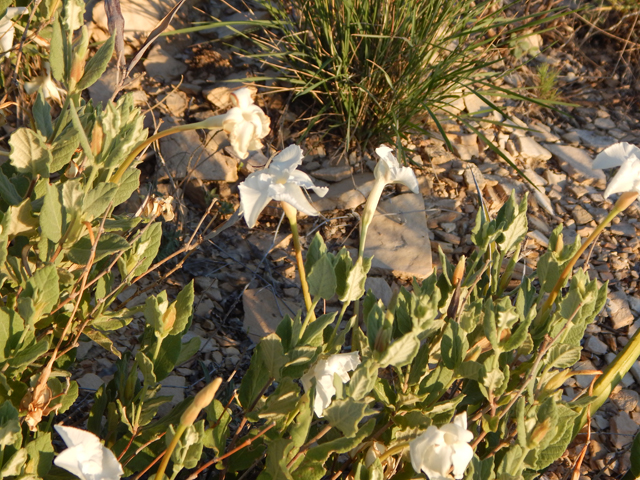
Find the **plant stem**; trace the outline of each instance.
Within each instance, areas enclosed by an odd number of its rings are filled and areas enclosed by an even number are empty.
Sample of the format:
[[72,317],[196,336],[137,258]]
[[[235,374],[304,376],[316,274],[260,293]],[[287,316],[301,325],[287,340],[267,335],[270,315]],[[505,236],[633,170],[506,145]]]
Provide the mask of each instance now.
[[119,183],[125,172],[133,162],[136,157],[145,149],[154,142],[159,139],[172,134],[190,130],[219,128],[222,127],[222,122],[226,116],[224,115],[219,115],[196,123],[183,125],[179,125],[169,128],[150,137],[141,143],[134,149],[120,166],[114,175],[110,179],[110,183]]
[[577,252],[569,261],[562,272],[560,277],[553,288],[535,319],[533,324],[538,324],[549,315],[551,308],[557,297],[561,288],[563,288],[567,280],[571,273],[574,266],[577,261],[588,247],[597,237],[611,222],[615,217],[633,203],[639,194],[635,192],[625,192],[620,197],[608,215],[594,230]]
[[299,273],[302,291],[307,312],[311,312],[311,316],[310,321],[316,320],[313,311],[313,306],[309,290],[302,254],[297,223],[297,210],[289,204],[283,201],[281,204],[287,218],[290,224],[291,228],[294,246],[297,265]]
[[177,428],[174,436],[170,444],[167,448],[162,459],[162,461],[156,473],[155,480],[162,480],[165,471],[172,454],[187,426],[180,423]]
[[401,452],[406,449],[409,445],[409,442],[403,442],[387,450],[378,457],[379,461],[382,462],[387,458],[391,456]]

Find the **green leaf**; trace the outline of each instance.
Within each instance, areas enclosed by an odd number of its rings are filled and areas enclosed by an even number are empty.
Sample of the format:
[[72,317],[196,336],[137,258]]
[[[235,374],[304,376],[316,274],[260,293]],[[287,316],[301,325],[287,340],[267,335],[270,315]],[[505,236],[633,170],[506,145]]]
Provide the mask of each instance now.
[[210,425],[217,424],[213,430],[210,429],[206,431],[211,433],[211,442],[209,445],[205,444],[205,446],[214,450],[216,456],[223,454],[226,447],[226,442],[229,435],[229,425],[232,419],[230,409],[225,409],[220,401],[214,399],[205,409],[207,416],[207,420]]
[[84,75],[78,83],[76,88],[79,91],[86,89],[95,83],[103,74],[106,71],[108,64],[112,57],[115,43],[115,35],[112,35],[98,50],[87,62],[85,68]]
[[83,331],[84,334],[103,348],[108,351],[117,356],[115,357],[121,358],[121,354],[115,347],[110,339],[106,335],[99,331],[88,328]]
[[377,380],[378,369],[382,366],[369,358],[358,366],[352,375],[349,384],[349,391],[350,397],[357,401],[362,399],[371,392]]
[[264,476],[270,480],[293,480],[293,478],[287,467],[287,463],[289,459],[289,455],[294,446],[292,441],[284,438],[276,438],[268,443],[266,461],[265,465]]
[[401,367],[410,364],[418,352],[420,344],[416,336],[412,331],[395,340],[387,349],[382,356],[379,362],[381,366],[386,367],[388,364],[396,367]]
[[188,323],[192,313],[194,301],[194,283],[193,280],[183,288],[176,298],[176,317],[171,333],[173,336],[183,332]]
[[483,367],[480,363],[473,361],[462,362],[462,363],[456,367],[455,372],[456,375],[462,378],[465,378],[477,381],[481,381],[484,373]]
[[38,227],[38,220],[32,214],[32,204],[30,199],[25,199],[22,203],[16,206],[10,206],[4,216],[1,223],[3,229],[1,233],[4,238],[12,238],[18,235],[25,234],[30,234]]
[[50,166],[50,171],[55,172],[66,166],[71,160],[79,144],[80,139],[80,135],[73,124],[70,123],[55,140],[52,151],[52,162]]
[[10,161],[19,173],[30,174],[33,180],[39,175],[45,177],[49,177],[49,166],[52,161],[52,155],[42,136],[38,133],[28,128],[20,128],[13,133],[9,141],[9,145],[11,146]]
[[412,362],[409,376],[408,385],[417,385],[428,372],[428,365],[430,346],[427,342],[420,347],[418,352],[414,358]]
[[53,26],[52,35],[50,43],[50,51],[49,62],[50,62],[52,77],[63,84],[65,80],[65,74],[64,43],[61,24],[59,16],[57,16],[53,22]]
[[357,401],[350,397],[342,400],[335,400],[331,402],[330,406],[325,409],[324,415],[328,420],[330,425],[338,429],[347,437],[352,437],[356,435],[358,431],[358,423],[367,415],[374,413],[368,410],[368,402],[361,401]]
[[309,275],[314,265],[322,256],[326,254],[327,248],[320,234],[317,231],[307,250],[305,265],[305,270],[308,276]]
[[63,233],[64,226],[62,206],[60,200],[60,192],[54,185],[48,185],[39,219],[41,229],[44,236],[55,243],[59,242]]
[[25,298],[32,300],[35,307],[35,315],[34,322],[38,321],[43,316],[49,313],[58,302],[60,296],[59,283],[59,277],[55,265],[46,265],[35,272],[27,282],[18,300]]
[[180,354],[176,362],[176,366],[179,366],[184,363],[191,359],[193,356],[197,354],[200,348],[201,342],[200,338],[196,336],[192,338],[187,342],[183,343],[180,352]]
[[24,367],[28,366],[33,363],[47,352],[49,348],[49,338],[47,336],[41,340],[32,344],[29,346],[20,350],[14,357],[7,360],[7,364],[11,367],[17,370],[20,370]]
[[295,446],[299,448],[306,442],[313,417],[309,395],[306,393],[302,395],[298,404],[299,412],[294,422],[289,430],[292,439]]
[[19,420],[18,410],[12,405],[10,400],[6,400],[0,407],[0,450],[4,450],[4,447],[14,444],[17,440],[21,439],[21,430]]
[[275,420],[280,419],[289,415],[295,411],[299,400],[300,388],[291,378],[284,378],[278,385],[274,392],[268,395],[267,400],[258,413],[260,418],[265,418]]
[[547,363],[547,368],[557,367],[558,368],[570,368],[580,359],[581,347],[578,347],[565,344],[556,344],[549,350],[546,357]]
[[322,345],[323,339],[322,335],[325,328],[333,322],[338,312],[334,312],[322,315],[309,324],[298,345],[307,345],[316,347]]
[[367,437],[372,434],[375,427],[376,422],[375,418],[371,418],[366,424],[362,426],[354,437],[348,438],[344,437],[329,441],[309,449],[305,455],[305,459],[298,469],[302,469],[306,462],[316,462],[314,461],[325,462],[331,453],[337,453],[341,454],[349,451],[360,444]]
[[51,433],[47,432],[41,432],[36,439],[26,445],[27,450],[29,455],[29,459],[26,470],[40,477],[46,477],[53,463],[54,451],[51,440]]
[[336,275],[334,271],[334,266],[329,255],[325,253],[312,265],[308,278],[309,288],[310,292],[313,297],[320,297],[326,300],[330,299],[335,295],[337,284]]
[[104,183],[99,183],[96,187],[89,190],[86,195],[83,204],[83,212],[88,216],[87,221],[90,221],[100,216],[104,213],[115,194],[118,189],[117,184],[106,182]]
[[367,276],[367,274],[371,266],[371,258],[364,259],[360,256],[352,266],[352,261],[347,250],[343,248],[339,253],[335,269],[337,281],[337,293],[341,302],[348,302],[360,299],[365,292],[364,286]]
[[450,320],[446,328],[441,342],[442,360],[447,368],[454,370],[463,363],[469,347],[466,332],[462,330],[457,322]]
[[21,448],[15,452],[9,459],[5,461],[0,470],[0,478],[5,478],[11,476],[16,476],[20,474],[24,465],[27,461],[28,455],[26,448]]
[[135,359],[138,366],[143,375],[145,385],[150,386],[155,385],[157,381],[155,375],[152,361],[141,351],[138,351],[136,354]]
[[262,339],[256,348],[256,351],[252,360],[253,361],[261,362],[265,367],[266,371],[269,376],[277,381],[280,377],[280,371],[287,361],[280,338],[275,334],[270,334]]
[[11,205],[19,205],[23,200],[22,196],[19,195],[14,185],[3,172],[0,171],[0,195],[4,201]]
[[[112,254],[128,250],[130,246],[126,240],[120,236],[115,234],[105,233],[100,238],[97,245],[95,254],[94,263]],[[92,247],[91,240],[87,237],[83,237],[72,246],[66,254],[69,260],[78,265],[86,265],[89,260]]]
[[268,387],[273,380],[269,377],[267,370],[263,362],[256,360],[257,355],[254,351],[249,368],[243,378],[238,393],[238,397],[241,405],[245,411],[248,411],[251,406],[258,400],[258,396],[263,389]]
[[631,480],[640,477],[640,435],[636,435],[633,441],[630,451],[631,452],[630,461],[631,464],[628,472],[622,480]]
[[146,271],[152,263],[158,252],[161,243],[162,233],[162,228],[161,223],[157,222],[150,225],[144,232],[139,239],[134,242],[129,250],[122,256],[118,262],[118,266],[123,277],[140,275]]
[[50,137],[53,133],[53,127],[51,117],[51,109],[48,103],[45,101],[42,89],[39,89],[38,93],[32,109],[32,113],[38,132],[45,138]]

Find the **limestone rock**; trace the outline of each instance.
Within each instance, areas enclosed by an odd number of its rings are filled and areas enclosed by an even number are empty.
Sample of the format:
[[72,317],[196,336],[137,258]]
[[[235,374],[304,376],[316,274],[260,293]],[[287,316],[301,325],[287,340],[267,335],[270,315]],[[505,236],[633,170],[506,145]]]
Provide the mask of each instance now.
[[524,136],[514,135],[513,141],[518,153],[524,158],[539,161],[545,161],[550,159],[553,155],[548,150],[540,145],[532,137]]
[[575,130],[584,145],[590,148],[596,149],[603,149],[617,142],[613,137],[608,136],[599,134],[588,130],[580,129]]
[[147,58],[144,62],[144,66],[149,76],[160,81],[169,82],[183,74],[187,71],[187,65],[176,59],[158,45],[153,46]]
[[92,390],[96,390],[104,384],[102,378],[97,375],[93,373],[88,373],[77,379],[78,386],[83,389]]
[[329,185],[329,190],[325,196],[321,198],[311,192],[310,197],[315,208],[321,212],[339,209],[343,209],[348,210],[353,209],[364,203],[373,186],[375,179],[373,173],[360,173],[334,184]]
[[311,175],[316,178],[322,180],[329,182],[338,182],[347,179],[351,176],[352,172],[352,168],[346,164],[341,166],[329,167],[319,169],[312,172]]
[[[161,152],[165,160],[167,169],[174,179],[180,179],[185,178],[189,175],[204,181],[219,181],[234,182],[238,180],[237,169],[237,163],[235,159],[221,153],[221,146],[226,140],[226,136],[223,132],[219,132],[207,143],[203,144],[196,130],[189,130],[164,137],[160,141]],[[168,177],[165,169],[160,168],[160,179]]]
[[203,94],[205,97],[211,104],[220,109],[223,109],[231,105],[231,89],[226,86],[212,86],[203,90]]
[[588,336],[585,342],[584,348],[594,354],[599,355],[605,355],[608,351],[608,346],[598,338],[595,336]]
[[285,301],[275,296],[271,290],[266,289],[248,289],[243,292],[244,326],[247,330],[248,335],[251,340],[256,343],[263,337],[274,332],[285,315],[294,316],[300,308],[292,302]]
[[[148,33],[152,31],[158,23],[175,4],[167,0],[133,0],[120,3],[121,11],[125,21],[124,32],[125,41],[132,42],[136,41],[140,42],[144,41]],[[93,6],[92,15],[94,23],[103,31],[108,32],[108,19],[105,10],[103,0]]]
[[366,241],[365,256],[373,256],[372,267],[381,269],[399,274],[424,278],[431,274],[432,269],[429,233],[426,220],[424,201],[421,195],[409,193],[397,196],[380,204],[378,210],[371,223]]
[[610,419],[611,436],[611,440],[613,444],[617,449],[621,449],[633,442],[634,437],[640,427],[631,418],[627,412],[621,412]]
[[597,170],[592,168],[593,159],[585,150],[570,146],[545,143],[543,146],[549,150],[558,160],[562,169],[573,178],[578,181],[588,184],[593,184],[599,188],[606,188],[606,178],[603,170]]
[[607,308],[611,320],[612,328],[617,329],[626,327],[632,324],[634,320],[634,316],[630,309],[626,294],[620,290],[616,292],[611,292],[608,294],[609,302]]
[[231,37],[239,34],[249,29],[254,29],[255,27],[249,22],[257,20],[265,20],[269,18],[268,12],[261,10],[255,10],[251,12],[238,12],[226,17],[222,18],[221,22],[247,22],[246,24],[238,24],[234,25],[217,27],[204,30],[200,32],[202,35],[209,36],[220,39]]
[[619,410],[629,413],[635,410],[640,400],[640,394],[633,390],[627,389],[620,389],[619,391],[615,391],[611,394],[610,398]]

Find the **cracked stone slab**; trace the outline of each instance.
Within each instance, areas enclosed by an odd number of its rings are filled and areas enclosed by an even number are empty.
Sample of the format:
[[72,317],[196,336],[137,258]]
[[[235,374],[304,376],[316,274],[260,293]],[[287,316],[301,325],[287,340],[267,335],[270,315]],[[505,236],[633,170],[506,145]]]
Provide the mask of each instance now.
[[278,298],[271,290],[266,288],[262,289],[248,289],[243,292],[244,326],[247,330],[248,337],[255,343],[258,343],[260,339],[274,332],[285,315],[294,316],[300,308],[295,303]]
[[203,144],[196,130],[189,130],[164,137],[160,141],[160,147],[167,169],[160,167],[160,179],[167,179],[169,174],[175,179],[182,179],[190,176],[205,181],[219,181],[234,182],[238,180],[237,167],[237,160],[222,153],[222,146],[226,140],[226,136],[223,132],[219,132]]
[[606,186],[606,179],[604,171],[592,168],[593,159],[585,150],[571,146],[546,143],[542,145],[548,150],[559,160],[560,166],[566,173],[576,180],[587,185],[595,185],[596,187],[604,189]]
[[432,273],[431,247],[425,212],[425,204],[421,195],[407,193],[395,197],[380,204],[370,226],[366,243],[365,256],[373,256],[372,267],[402,275],[424,278]]

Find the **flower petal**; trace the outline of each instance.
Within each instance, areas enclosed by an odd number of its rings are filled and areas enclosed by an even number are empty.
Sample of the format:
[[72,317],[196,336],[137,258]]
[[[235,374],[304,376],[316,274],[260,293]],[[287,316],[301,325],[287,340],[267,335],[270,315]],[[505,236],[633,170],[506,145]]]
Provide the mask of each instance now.
[[53,463],[57,466],[68,471],[83,480],[86,480],[80,464],[77,453],[74,448],[68,448],[62,452],[54,459]]
[[296,210],[309,216],[316,216],[320,214],[310,203],[299,186],[287,183],[288,184],[278,184],[272,186],[272,191],[278,192],[273,196],[276,200],[285,202],[296,208]]
[[100,439],[92,433],[78,428],[61,425],[55,425],[54,428],[61,437],[67,446],[68,447],[72,447],[82,445],[93,448],[93,447],[101,445]]
[[617,167],[622,165],[626,159],[633,155],[640,159],[640,148],[637,147],[626,142],[621,142],[610,146],[598,154],[595,158],[592,167],[598,169],[605,169]]
[[316,186],[311,178],[305,173],[298,170],[293,170],[290,174],[288,182],[298,185],[308,190],[313,189],[316,194],[320,197],[324,197],[329,189],[326,187]]
[[250,228],[254,227],[260,214],[272,198],[270,195],[269,183],[269,175],[262,172],[256,172],[249,175],[246,180],[239,185],[240,197],[241,203],[244,213],[245,221]]
[[404,185],[408,188],[415,194],[419,194],[419,187],[417,179],[412,169],[408,167],[401,167],[399,172],[394,180],[395,183],[400,183]]
[[469,444],[460,442],[453,445],[453,451],[451,458],[453,465],[453,474],[456,479],[462,479],[465,471],[468,465],[471,461],[473,457],[473,449]]
[[269,168],[273,168],[283,172],[287,172],[290,174],[302,163],[303,155],[302,149],[297,145],[293,144],[283,150],[274,157]]
[[241,109],[245,109],[254,104],[252,97],[251,90],[247,88],[242,88],[235,91],[231,92],[231,99],[233,104]]
[[614,177],[610,180],[604,193],[604,197],[606,198],[615,193],[619,193],[631,191],[636,191],[636,183],[640,178],[640,159],[633,156],[627,159],[622,165]]

